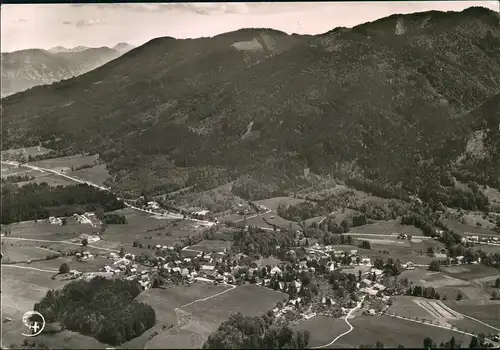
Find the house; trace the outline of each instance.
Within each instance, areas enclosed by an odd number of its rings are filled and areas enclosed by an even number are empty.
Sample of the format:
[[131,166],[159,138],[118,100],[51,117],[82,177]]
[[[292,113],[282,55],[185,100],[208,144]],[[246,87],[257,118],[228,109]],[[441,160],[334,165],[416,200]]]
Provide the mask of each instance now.
[[50,224],[57,225],[62,225],[62,220],[59,218],[53,217],[49,217],[48,221]]
[[362,282],[368,286],[371,286],[372,282],[371,280],[367,279],[363,279]]
[[386,287],[385,286],[378,283],[375,283],[373,286],[373,288],[379,291],[382,291],[386,289]]
[[160,209],[160,208],[159,204],[153,201],[149,201],[151,202],[147,202],[147,207],[152,210],[156,210]]
[[218,252],[213,254],[212,255],[212,260],[215,262],[220,262],[218,263],[222,262],[226,254],[223,252]]
[[282,274],[282,270],[280,269],[276,266],[275,266],[271,269],[270,274],[272,276],[274,276],[276,274],[280,275]]
[[194,211],[193,216],[196,218],[202,220],[207,220],[213,217],[213,216],[210,211],[206,210],[203,210],[195,212]]
[[189,270],[186,268],[184,268],[180,271],[182,276],[187,277],[189,274]]
[[383,270],[378,269],[374,268],[373,267],[370,271],[372,274],[375,273],[375,276],[381,276],[383,274]]
[[447,257],[447,255],[442,253],[435,253],[434,256],[436,259],[446,259]]
[[405,268],[408,270],[414,270],[415,268],[415,266],[413,262],[410,261],[405,264],[406,266]]
[[350,254],[351,256],[355,256],[358,255],[358,250],[350,250]]
[[333,255],[337,258],[343,257],[345,254],[345,252],[341,250],[333,250]]
[[215,270],[215,266],[213,265],[202,265],[200,269],[202,272],[207,273],[211,273]]
[[368,257],[362,257],[360,263],[362,265],[371,266],[371,259]]

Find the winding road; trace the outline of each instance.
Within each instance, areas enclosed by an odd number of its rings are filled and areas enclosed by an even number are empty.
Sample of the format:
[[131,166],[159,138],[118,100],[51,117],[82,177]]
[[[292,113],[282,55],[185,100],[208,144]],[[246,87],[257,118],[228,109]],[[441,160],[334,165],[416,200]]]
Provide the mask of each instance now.
[[[48,172],[65,178],[81,184],[86,184],[104,191],[112,193],[116,195],[116,193],[113,193],[110,188],[109,188],[87,181],[62,173],[52,169],[44,168],[31,165],[25,163],[21,163],[13,161],[1,161],[1,163],[13,166],[21,166],[44,173]],[[137,207],[127,203],[124,201],[125,206],[129,208],[133,209],[154,215],[161,216],[171,219],[182,219],[185,217],[183,215],[167,211],[166,213],[155,212],[153,211]],[[193,218],[186,217],[185,219],[190,221],[199,222],[208,225],[212,225],[215,224],[209,221],[201,220]],[[121,198],[117,197],[118,200],[124,200]]]
[[344,319],[348,326],[349,326],[349,330],[339,335],[330,342],[326,344],[314,347],[310,347],[313,349],[318,349],[328,347],[335,343],[337,340],[348,334],[353,331],[354,328],[348,320],[352,313],[361,307],[362,304],[365,298],[365,296],[362,297],[362,298],[355,307],[350,310],[346,315]]

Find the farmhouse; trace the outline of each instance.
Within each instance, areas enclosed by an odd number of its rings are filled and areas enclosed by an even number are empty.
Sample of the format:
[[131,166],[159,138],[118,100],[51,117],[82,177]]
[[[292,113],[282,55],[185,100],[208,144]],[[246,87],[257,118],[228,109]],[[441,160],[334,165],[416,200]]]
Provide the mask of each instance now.
[[194,211],[193,216],[197,219],[203,220],[207,220],[211,218],[212,218],[211,212],[207,210],[203,210],[195,212]]
[[280,269],[276,266],[275,266],[271,269],[270,273],[272,277],[274,275],[276,274],[281,275],[282,273],[281,269]]
[[439,252],[440,253],[435,253],[434,256],[436,259],[446,259],[447,257],[447,255]]
[[160,208],[159,204],[153,201],[149,201],[151,202],[147,202],[147,205],[148,209],[155,210],[161,209]]
[[57,225],[62,225],[62,220],[59,218],[53,217],[49,217],[48,221],[50,224]]
[[363,265],[367,266],[371,266],[371,259],[367,257],[362,257],[360,261],[360,264]]
[[100,237],[96,235],[82,234],[81,233],[80,238],[81,240],[86,239],[89,245],[90,244],[96,242],[100,240]]

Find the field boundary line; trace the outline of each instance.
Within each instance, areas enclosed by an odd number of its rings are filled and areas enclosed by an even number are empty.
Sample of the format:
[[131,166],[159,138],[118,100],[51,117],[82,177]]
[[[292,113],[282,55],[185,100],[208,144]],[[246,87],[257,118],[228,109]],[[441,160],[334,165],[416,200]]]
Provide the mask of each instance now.
[[337,340],[346,335],[350,333],[354,328],[348,320],[348,319],[354,311],[360,308],[365,298],[364,296],[358,303],[355,307],[350,310],[345,317],[344,320],[350,328],[350,329],[334,338],[331,342],[326,344],[314,347],[311,348],[313,349],[318,349],[330,346],[336,342]]
[[461,333],[472,337],[476,335],[463,331],[456,328],[451,328],[444,326],[434,324],[416,320],[396,315],[389,313],[384,313],[384,315],[385,315],[396,318],[413,322],[429,326],[431,326]]
[[22,266],[11,264],[1,264],[2,269],[3,268],[7,266],[21,269],[25,269],[37,271],[43,272],[54,273],[59,273],[59,271],[57,270],[49,270],[34,268],[32,267]]
[[490,325],[482,321],[475,318],[459,312],[454,310],[440,301],[439,302],[444,309],[450,312],[473,320],[486,326],[490,328],[500,332],[500,329]]
[[174,310],[176,314],[177,320],[177,325],[181,324],[180,323],[180,320],[178,312],[178,310],[181,310],[181,308],[186,307],[201,301],[206,301],[213,298],[226,293],[235,289],[238,286],[236,286],[228,284],[225,286],[229,286],[230,288],[218,293],[213,295],[206,298],[200,299],[195,300],[191,302],[180,306],[175,308]]
[[[67,241],[58,241],[52,240],[34,239],[26,238],[14,237],[10,237],[4,236],[3,239],[19,240],[24,241],[42,242],[45,243],[54,243],[67,244],[77,246],[84,248],[81,244]],[[101,250],[113,252],[119,252],[119,250],[116,250],[108,248],[98,247],[92,245],[88,245],[85,247]]]

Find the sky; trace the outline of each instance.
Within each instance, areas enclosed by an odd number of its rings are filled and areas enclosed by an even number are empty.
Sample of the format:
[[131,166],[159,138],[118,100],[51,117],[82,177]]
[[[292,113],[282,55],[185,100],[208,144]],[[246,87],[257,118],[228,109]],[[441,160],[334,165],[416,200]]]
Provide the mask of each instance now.
[[244,28],[272,28],[289,33],[310,34],[321,34],[339,26],[350,27],[394,14],[418,12],[433,10],[448,11],[459,11],[472,6],[483,6],[499,12],[499,1],[462,1],[380,2],[263,2],[201,3],[197,2],[183,3],[57,4],[25,4],[19,5],[9,4],[1,6],[1,52],[10,52],[21,49],[36,48],[48,49],[58,45],[69,48],[81,45],[90,47],[113,46],[120,42],[125,42],[138,46],[154,38],[165,36],[180,38],[207,37]]

